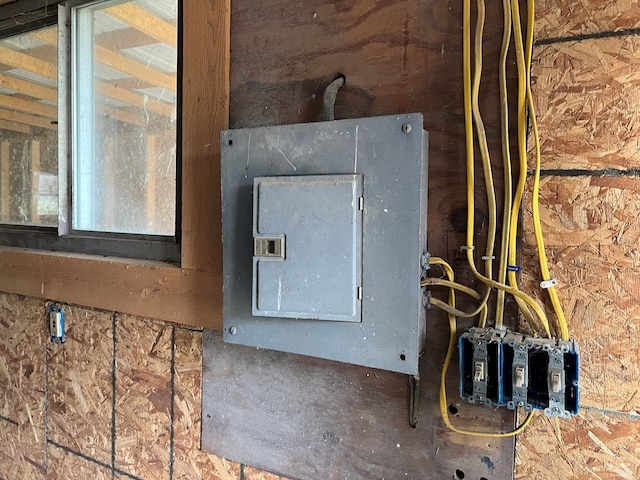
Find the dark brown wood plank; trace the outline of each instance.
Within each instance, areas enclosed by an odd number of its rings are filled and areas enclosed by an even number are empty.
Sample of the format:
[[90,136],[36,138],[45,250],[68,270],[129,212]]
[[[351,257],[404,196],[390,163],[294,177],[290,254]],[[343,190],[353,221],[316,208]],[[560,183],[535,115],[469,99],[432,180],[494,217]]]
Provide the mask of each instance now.
[[197,2],[185,2],[183,21],[183,31],[182,128],[183,132],[182,155],[182,253],[181,264],[183,268],[218,273],[222,272],[221,245],[221,219],[219,131],[228,128],[229,110],[229,44],[230,0],[208,0]]
[[[446,430],[439,420],[436,386],[438,382],[437,369],[429,357],[425,358],[421,370],[423,381],[420,399],[418,428],[412,429],[408,422],[408,377],[399,374],[277,352],[224,344],[219,333],[205,330],[203,377],[203,448],[232,459],[296,479],[389,479],[402,478],[420,480],[456,478],[456,470],[463,472],[465,478],[511,478],[513,474],[513,440],[461,437]],[[489,409],[457,404],[455,385],[449,385],[452,404],[458,409],[452,420],[464,428],[505,430],[511,427],[500,413]]]
[[[234,128],[319,121],[321,117],[321,99],[324,88],[339,71],[348,79],[336,100],[336,118],[352,118],[422,111],[430,136],[429,181],[429,249],[435,255],[450,257],[455,253],[448,248],[447,233],[456,231],[451,221],[452,211],[466,206],[465,189],[465,154],[462,88],[462,19],[461,2],[447,3],[440,2],[418,3],[406,0],[334,2],[290,0],[267,0],[256,2],[240,0],[233,3],[232,21],[230,125]],[[499,4],[489,4],[487,8],[487,24],[485,28],[484,73],[481,89],[481,104],[496,171],[494,179],[501,199],[501,171],[497,61],[501,39],[502,13]],[[486,212],[482,171],[478,160],[477,175],[477,208]],[[465,240],[463,235],[455,250]]]
[[[465,235],[453,219],[455,210],[466,208],[464,125],[462,102],[462,2],[361,1],[234,0],[231,21],[231,94],[230,123],[233,128],[320,121],[322,90],[339,73],[345,74],[347,82],[336,98],[336,118],[352,118],[418,111],[425,115],[425,129],[430,132],[429,227],[429,250],[454,262],[458,248],[465,242]],[[512,478],[514,439],[488,441],[448,432],[443,426],[438,407],[439,374],[449,334],[445,317],[430,311],[423,369],[420,428],[412,431],[408,425],[408,380],[401,375],[283,354],[224,346],[216,339],[214,348],[205,341],[204,406],[204,447],[210,451],[293,478],[453,478],[459,467],[467,478]],[[485,74],[481,88],[481,103],[495,165],[501,170],[497,62],[501,38],[502,15],[500,4],[487,4]],[[451,365],[449,393],[461,426],[508,430],[514,420],[511,411],[476,408],[458,402],[456,365]],[[481,168],[477,166],[477,206],[480,218],[487,215]],[[456,263],[458,279],[473,285],[474,280],[462,261]],[[501,199],[501,174],[496,170],[495,181]],[[486,226],[479,222],[478,239],[486,234]]]

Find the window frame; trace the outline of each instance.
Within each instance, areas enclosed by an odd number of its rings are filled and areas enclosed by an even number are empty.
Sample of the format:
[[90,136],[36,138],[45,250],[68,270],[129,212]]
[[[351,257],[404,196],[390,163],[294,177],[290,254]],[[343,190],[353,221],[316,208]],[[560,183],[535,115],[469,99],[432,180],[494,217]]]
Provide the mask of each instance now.
[[[76,105],[74,88],[76,81],[74,42],[74,12],[76,8],[98,4],[106,0],[69,0],[58,5],[56,10],[47,10],[30,23],[3,34],[3,38],[32,31],[49,26],[57,25],[58,158],[58,227],[32,225],[0,224],[0,245],[121,257],[144,260],[154,260],[176,264],[180,262],[181,234],[181,149],[176,147],[176,175],[174,236],[95,231],[73,228],[73,219],[75,214],[73,188],[74,183],[73,174],[76,154],[74,146],[74,112]],[[182,76],[181,31],[183,0],[177,0],[178,8],[178,44],[176,107],[178,114],[176,120],[176,145],[180,145],[182,137],[182,100]]]
[[[137,315],[198,327],[222,328],[222,298],[220,166],[219,132],[229,127],[230,7],[230,0],[211,0],[206,2],[184,2],[179,30],[179,52],[182,59],[182,113],[182,138],[178,147],[181,151],[181,249],[179,266],[160,262],[4,246],[0,246],[0,291]],[[196,55],[183,55],[191,51],[200,53]],[[0,19],[4,11],[0,6]]]

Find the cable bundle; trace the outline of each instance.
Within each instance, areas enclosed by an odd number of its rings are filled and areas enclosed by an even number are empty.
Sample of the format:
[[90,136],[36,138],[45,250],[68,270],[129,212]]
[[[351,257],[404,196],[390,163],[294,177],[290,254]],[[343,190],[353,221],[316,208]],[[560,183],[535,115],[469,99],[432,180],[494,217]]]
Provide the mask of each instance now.
[[[444,259],[432,257],[429,263],[442,266],[448,280],[429,278],[422,281],[422,286],[441,286],[450,289],[447,303],[433,297],[431,304],[447,312],[450,326],[450,338],[441,376],[440,393],[440,410],[446,426],[457,433],[486,437],[501,437],[515,435],[523,431],[533,417],[533,409],[519,427],[509,432],[478,432],[459,429],[450,422],[447,409],[446,376],[456,344],[457,317],[468,318],[479,315],[479,326],[484,328],[487,318],[487,304],[492,292],[496,291],[495,327],[503,329],[505,294],[513,295],[524,317],[536,333],[552,337],[549,321],[543,308],[530,296],[519,290],[515,266],[517,255],[517,226],[524,194],[527,171],[527,108],[532,127],[535,150],[535,164],[533,180],[532,211],[534,229],[542,282],[550,297],[561,341],[569,341],[568,326],[548,266],[539,212],[540,144],[531,87],[531,70],[534,18],[534,0],[527,0],[527,36],[523,39],[518,0],[503,0],[503,20],[504,27],[499,67],[502,151],[504,175],[504,206],[497,278],[493,279],[493,270],[497,217],[496,194],[493,182],[492,169],[487,139],[478,104],[480,82],[482,71],[482,41],[485,16],[485,0],[477,0],[477,21],[475,31],[473,76],[471,65],[471,0],[463,0],[463,75],[467,192],[467,224],[465,252],[469,266],[476,278],[484,284],[486,290],[481,294],[468,287],[455,282],[453,270]],[[484,274],[479,272],[474,259],[475,185],[474,127],[482,163],[489,211],[488,234],[485,252],[482,258],[484,262]],[[509,144],[509,108],[507,92],[506,69],[507,56],[512,33],[514,39],[518,78],[517,112],[518,118],[518,177],[514,192]],[[455,290],[467,294],[479,302],[474,312],[467,313],[456,308]]]

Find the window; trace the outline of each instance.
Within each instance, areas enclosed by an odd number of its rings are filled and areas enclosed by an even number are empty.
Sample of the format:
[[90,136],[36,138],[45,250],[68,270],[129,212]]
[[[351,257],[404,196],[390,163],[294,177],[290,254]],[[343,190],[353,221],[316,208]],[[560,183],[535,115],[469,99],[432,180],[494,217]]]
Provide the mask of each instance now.
[[179,121],[178,0],[119,1],[71,2],[60,8],[57,25],[12,34],[0,40],[0,219],[3,226],[2,244],[169,261],[179,259],[179,148]]
[[[176,20],[176,1],[137,0],[125,3],[112,1],[94,3],[74,9],[72,16],[72,103],[73,129],[72,154],[73,160],[73,228],[79,230],[165,235],[173,236],[175,232],[177,47],[176,27],[169,22]],[[131,28],[131,18],[137,19],[138,30]]]
[[[0,222],[7,224],[42,226],[56,226],[58,215],[57,105],[57,27],[51,26],[27,33],[14,35],[0,40],[0,156]],[[40,35],[52,38],[52,43],[46,43],[39,39]]]
[[[179,216],[175,237],[180,239],[179,256],[175,256],[176,240],[156,236],[140,239],[140,235],[94,232],[85,238],[76,232],[64,233],[65,217],[58,216],[58,227],[8,224],[0,225],[0,291],[120,312],[201,327],[222,328],[221,314],[222,296],[220,213],[219,156],[219,134],[229,126],[230,8],[226,2],[178,2],[178,22],[166,21],[178,28],[178,52],[192,52],[188,55],[178,54],[177,143],[176,174],[181,202],[176,211]],[[27,19],[41,19],[40,12],[32,14],[24,8],[38,3],[52,9],[57,0],[21,0],[0,5],[0,40],[50,25],[45,22],[25,28]],[[65,112],[58,114],[58,134],[70,133]],[[58,37],[59,49],[68,53],[70,47],[70,32]],[[61,25],[70,25],[70,5],[61,12]],[[58,96],[72,98],[66,93],[67,79],[63,74]],[[59,171],[60,193],[68,191],[62,185],[70,172]],[[120,246],[127,243],[129,236],[134,237],[136,245],[128,249]],[[0,59],[0,74],[8,69],[3,53]],[[150,22],[133,27],[132,35],[142,36],[138,31]],[[58,66],[70,69],[70,55]],[[44,242],[39,246],[42,237],[54,238],[54,245]],[[155,259],[176,258],[176,262],[151,262]],[[72,166],[70,161],[57,164],[67,170]],[[103,257],[105,251],[116,252],[109,254],[128,258]],[[66,254],[65,250],[97,255]],[[107,243],[113,235],[118,239],[116,243]],[[140,17],[129,17],[127,21],[134,23]],[[0,127],[0,136],[9,133]],[[161,5],[159,0],[152,0],[152,5]],[[148,43],[153,36],[145,33]],[[66,241],[77,245],[62,245]],[[16,31],[7,31],[15,25]],[[0,88],[9,88],[0,83]]]

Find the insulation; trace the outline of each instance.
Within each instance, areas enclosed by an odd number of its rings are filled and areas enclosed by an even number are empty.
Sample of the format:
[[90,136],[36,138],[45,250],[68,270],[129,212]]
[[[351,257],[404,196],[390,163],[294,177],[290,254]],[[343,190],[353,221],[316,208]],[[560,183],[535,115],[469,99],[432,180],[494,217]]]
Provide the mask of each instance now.
[[69,306],[65,308],[66,322],[66,341],[64,345],[50,344],[48,350],[49,438],[57,443],[83,453],[110,465],[111,461],[112,389],[112,366],[113,350],[112,317],[109,313],[90,310],[78,307]]
[[[617,38],[594,39],[539,46],[535,48],[532,70],[533,94],[536,106],[541,141],[542,169],[582,169],[595,170],[608,168],[623,169],[637,168],[640,149],[640,55],[640,36],[629,35]],[[530,149],[532,154],[533,144],[530,140]]]

